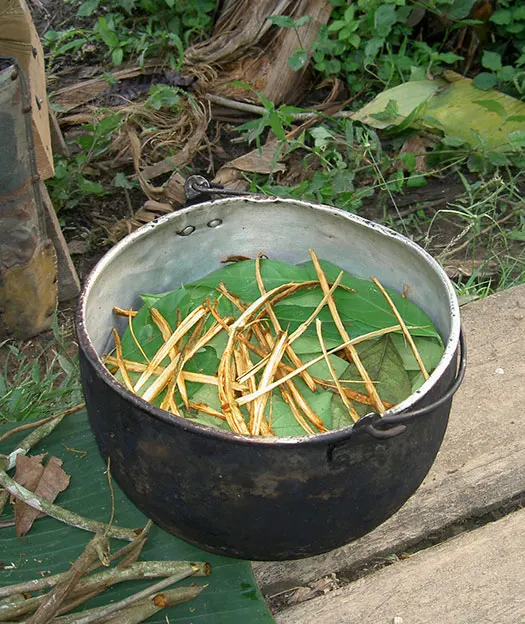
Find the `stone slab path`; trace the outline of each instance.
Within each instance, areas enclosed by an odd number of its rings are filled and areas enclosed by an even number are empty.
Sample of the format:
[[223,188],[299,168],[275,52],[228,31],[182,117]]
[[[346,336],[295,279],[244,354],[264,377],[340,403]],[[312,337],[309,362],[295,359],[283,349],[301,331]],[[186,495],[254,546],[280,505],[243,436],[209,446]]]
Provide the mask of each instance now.
[[[329,574],[347,574],[389,554],[398,553],[459,521],[498,508],[525,492],[525,284],[462,307],[462,321],[468,344],[469,358],[466,378],[454,401],[447,434],[433,468],[420,488],[398,513],[370,534],[335,551],[300,561],[255,563],[254,568],[259,584],[267,595],[308,583]],[[304,604],[304,619],[288,619],[282,614],[279,621],[326,624],[338,621],[359,622],[363,624],[381,622],[375,615],[354,619],[338,620],[331,616],[313,616],[316,599]],[[409,621],[471,622],[458,616],[451,619],[414,619]],[[370,583],[381,575],[394,575],[389,568],[357,582]],[[521,586],[525,594],[525,549],[521,541],[522,559]],[[522,622],[518,620],[488,619],[481,613],[477,622]],[[449,553],[460,540],[441,546]],[[426,556],[423,551],[416,559],[420,561]],[[522,516],[522,532],[525,533],[525,523]],[[453,582],[448,592],[455,591]]]

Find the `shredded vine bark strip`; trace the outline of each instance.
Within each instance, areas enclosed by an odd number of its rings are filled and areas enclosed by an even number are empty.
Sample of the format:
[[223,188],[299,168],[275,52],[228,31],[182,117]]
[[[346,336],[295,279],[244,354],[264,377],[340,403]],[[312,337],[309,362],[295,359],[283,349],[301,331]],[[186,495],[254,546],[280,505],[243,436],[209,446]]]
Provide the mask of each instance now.
[[385,289],[376,278],[371,278],[373,283],[376,285],[385,298],[394,315],[398,321],[406,340],[410,346],[416,360],[425,380],[429,379],[429,375],[419,353],[418,349],[405,323],[393,301]]
[[114,338],[115,342],[115,350],[118,367],[123,379],[124,383],[126,387],[129,391],[134,392],[134,388],[123,360],[122,349],[121,344],[120,337],[116,329],[113,329]]
[[[283,329],[270,301],[265,304],[265,309],[274,328],[274,331],[278,334],[282,333]],[[261,273],[261,255],[259,254],[255,262],[255,269],[256,279],[261,296],[267,292]],[[300,357],[295,353],[290,340],[286,348],[286,353],[292,362],[296,367],[300,367],[303,363]],[[300,375],[308,387],[312,392],[316,392],[316,385],[308,371],[304,370]]]
[[[345,349],[351,361],[355,364],[357,369],[365,384],[366,389],[380,415],[385,412],[385,408],[369,375],[361,361],[358,353],[353,344],[349,343]],[[350,337],[343,324],[336,306],[333,296],[329,296],[328,305],[334,321],[343,341],[348,341]],[[312,261],[320,282],[322,290],[326,294],[329,290],[328,282],[326,276],[315,253],[311,248],[310,253]]]
[[141,345],[137,339],[133,326],[133,316],[129,314],[128,319],[128,323],[130,332],[135,343],[145,360],[145,361],[149,363],[149,359]]
[[[287,332],[283,332],[276,341],[267,364],[262,374],[259,386],[259,390],[264,389],[273,379],[277,371],[280,362],[286,350],[288,336]],[[268,397],[267,393],[262,392],[256,400],[254,406],[254,411],[252,435],[260,435],[261,423],[264,416],[264,412]]]
[[346,397],[338,377],[328,354],[322,333],[322,324],[320,320],[316,318],[316,329],[320,345],[328,368],[343,402],[348,410],[351,417],[355,423],[359,419],[359,415],[350,400]]
[[[329,356],[340,351],[349,345],[355,345],[370,339],[376,338],[389,333],[395,332],[401,330],[399,325],[392,326],[373,331],[345,342],[332,349],[327,352]],[[300,371],[300,369],[295,369],[285,376],[267,386],[266,392],[270,391],[296,376]],[[263,392],[257,389],[257,392],[245,395],[237,400],[238,405],[241,406],[257,398]],[[307,368],[323,360],[325,355],[320,355],[304,364],[302,368]]]
[[201,305],[194,310],[183,320],[170,337],[159,349],[148,365],[134,387],[135,394],[139,391],[149,379],[158,365],[167,357],[170,351],[191,329],[194,325],[198,323],[201,318],[207,314],[207,310]]
[[117,306],[113,306],[113,313],[116,315],[128,317],[130,316],[134,317],[136,316],[138,312],[132,309],[127,310],[121,308]]

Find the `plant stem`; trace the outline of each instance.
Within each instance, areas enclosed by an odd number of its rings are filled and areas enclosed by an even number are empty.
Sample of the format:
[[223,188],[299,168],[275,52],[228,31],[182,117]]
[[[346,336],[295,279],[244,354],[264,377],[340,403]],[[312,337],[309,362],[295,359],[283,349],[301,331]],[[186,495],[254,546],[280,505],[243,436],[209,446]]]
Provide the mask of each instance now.
[[[109,549],[109,542],[105,536],[97,534],[90,541],[82,553],[65,574],[64,578],[59,582],[50,593],[46,595],[33,615],[27,620],[27,624],[44,624],[52,619],[56,615],[62,604],[78,583],[81,577],[96,558],[99,557],[99,552],[107,553]],[[104,565],[110,565],[105,554],[101,560]]]
[[[182,573],[201,577],[209,575],[210,569],[209,564],[205,563],[166,561],[146,561],[133,563],[126,568],[113,567],[91,575],[80,580],[69,596],[72,600],[86,595],[97,594],[116,584],[129,581],[170,576]],[[1,588],[2,595],[6,596],[5,592],[11,590],[10,595],[14,598],[0,612],[0,618],[16,618],[31,612],[39,606],[52,593],[27,599],[20,603],[17,597],[22,592],[35,591],[58,585],[63,582],[67,581],[70,571],[64,573],[11,586]]]
[[[196,585],[177,588],[166,591],[153,597],[149,597],[138,601],[131,606],[122,609],[113,617],[102,616],[98,615],[96,619],[100,624],[137,624],[144,621],[162,609],[186,602],[196,598],[201,593],[204,588]],[[74,614],[66,618],[58,618],[54,621],[58,624],[75,624],[81,620],[72,618],[78,618],[78,614]],[[103,608],[99,608],[99,614]]]
[[8,492],[21,501],[33,508],[66,524],[80,529],[97,533],[107,531],[107,536],[129,541],[135,540],[137,534],[135,529],[131,529],[116,527],[112,527],[108,528],[106,524],[101,522],[85,518],[73,512],[60,507],[40,497],[34,493],[21,486],[7,475],[5,471],[0,468],[0,483]]
[[154,594],[178,582],[195,574],[195,568],[188,566],[183,570],[170,576],[141,591],[118,602],[105,607],[91,610],[87,612],[80,618],[78,613],[73,616],[66,616],[67,620],[62,618],[57,618],[56,622],[74,622],[74,624],[87,624],[104,619],[134,604],[140,600],[148,598]]
[[22,441],[14,451],[8,456],[9,458],[7,470],[14,468],[16,464],[16,456],[20,454],[25,454],[35,446],[55,429],[66,416],[76,412],[85,407],[85,403],[82,403],[65,410],[53,416],[53,418],[42,424],[25,438]]

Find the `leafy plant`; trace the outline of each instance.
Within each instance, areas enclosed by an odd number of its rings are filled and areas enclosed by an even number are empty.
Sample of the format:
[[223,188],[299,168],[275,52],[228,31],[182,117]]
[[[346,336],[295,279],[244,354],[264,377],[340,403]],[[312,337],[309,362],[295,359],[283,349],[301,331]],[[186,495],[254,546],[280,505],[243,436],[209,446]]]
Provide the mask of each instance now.
[[81,29],[70,29],[63,32],[49,31],[43,40],[53,59],[68,53],[79,51],[87,45],[97,48],[103,56],[109,56],[113,65],[117,66],[131,57],[136,58],[140,64],[148,57],[163,56],[168,64],[174,68],[180,67],[185,46],[198,39],[204,37],[211,27],[211,16],[216,3],[212,0],[111,0],[102,2],[101,0],[86,0],[79,4],[77,14],[86,26]]
[[68,355],[68,346],[61,336],[55,322],[54,339],[37,357],[30,357],[14,343],[3,344],[2,349],[4,350],[3,369],[0,373],[0,422],[34,420],[48,416],[50,412],[58,411],[81,401],[81,392],[77,362]]
[[305,15],[295,20],[289,16],[279,15],[274,15],[269,17],[269,20],[274,24],[282,28],[290,28],[294,30],[298,41],[299,47],[288,59],[288,64],[293,70],[297,71],[305,67],[308,62],[309,58],[307,50],[304,48],[298,29],[306,24],[311,20],[311,16]]

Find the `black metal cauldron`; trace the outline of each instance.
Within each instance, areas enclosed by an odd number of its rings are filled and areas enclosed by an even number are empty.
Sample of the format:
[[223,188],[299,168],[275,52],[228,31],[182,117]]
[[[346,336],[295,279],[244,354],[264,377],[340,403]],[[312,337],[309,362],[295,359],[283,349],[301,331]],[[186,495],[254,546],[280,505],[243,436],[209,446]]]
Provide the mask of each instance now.
[[[112,249],[99,263],[86,282],[79,306],[77,325],[82,379],[91,426],[103,456],[111,458],[112,475],[135,504],[161,527],[204,549],[229,556],[260,560],[299,559],[333,549],[369,532],[395,513],[416,490],[434,462],[445,432],[453,394],[460,385],[466,362],[464,349],[457,370],[457,355],[462,345],[458,306],[452,285],[438,264],[415,244],[392,231],[336,209],[292,200],[237,198],[206,202],[182,210],[143,227]],[[220,266],[220,260],[230,255],[254,256],[261,252],[268,256],[295,263],[307,260],[310,247],[321,257],[360,277],[374,276],[399,291],[408,284],[412,298],[434,321],[446,345],[444,356],[428,381],[413,395],[381,417],[371,413],[349,428],[317,435],[293,438],[249,438],[205,427],[167,413],[130,394],[106,369],[99,357],[111,348],[110,329],[119,322],[112,316],[112,306],[139,307],[141,292],[164,292],[204,276]]]

